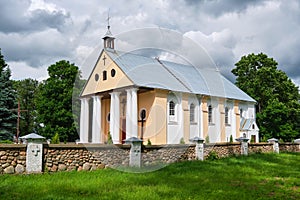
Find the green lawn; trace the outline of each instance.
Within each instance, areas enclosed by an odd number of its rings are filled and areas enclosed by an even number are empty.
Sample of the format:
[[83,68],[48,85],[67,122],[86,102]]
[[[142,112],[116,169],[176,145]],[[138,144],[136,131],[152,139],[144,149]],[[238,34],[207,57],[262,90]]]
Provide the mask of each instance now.
[[48,174],[28,175],[0,175],[0,199],[112,199],[221,199],[300,199],[300,154],[282,154],[277,155],[275,154],[263,154],[251,155],[247,157],[239,157],[227,158],[215,161],[193,161],[177,163],[172,164],[160,170],[148,173],[128,173],[110,169],[101,170],[89,172],[65,172]]

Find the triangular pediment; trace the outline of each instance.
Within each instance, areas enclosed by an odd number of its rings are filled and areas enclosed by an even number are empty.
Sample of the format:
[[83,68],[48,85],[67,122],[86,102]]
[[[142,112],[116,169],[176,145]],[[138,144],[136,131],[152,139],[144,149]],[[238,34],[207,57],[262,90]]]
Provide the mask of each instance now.
[[93,95],[94,94],[107,91],[124,87],[134,85],[133,83],[121,69],[106,52],[107,51],[103,50],[102,51],[85,85],[81,94],[81,96]]

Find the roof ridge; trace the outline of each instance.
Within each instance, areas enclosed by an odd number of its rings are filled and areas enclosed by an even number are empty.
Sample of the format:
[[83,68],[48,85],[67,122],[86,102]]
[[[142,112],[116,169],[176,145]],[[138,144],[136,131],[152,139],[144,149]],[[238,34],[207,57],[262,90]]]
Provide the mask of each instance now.
[[178,81],[189,91],[192,93],[193,91],[182,81],[169,69],[157,58],[154,59],[157,60],[170,74]]

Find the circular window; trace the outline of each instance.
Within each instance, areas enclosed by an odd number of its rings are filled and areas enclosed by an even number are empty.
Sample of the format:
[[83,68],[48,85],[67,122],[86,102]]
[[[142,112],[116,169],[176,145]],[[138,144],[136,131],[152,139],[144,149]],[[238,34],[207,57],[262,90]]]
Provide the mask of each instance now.
[[116,73],[115,69],[112,69],[111,72],[111,76],[114,77]]
[[140,112],[140,118],[141,120],[145,120],[146,118],[146,110],[144,109],[143,108]]
[[95,74],[95,81],[98,81],[99,79],[99,74]]

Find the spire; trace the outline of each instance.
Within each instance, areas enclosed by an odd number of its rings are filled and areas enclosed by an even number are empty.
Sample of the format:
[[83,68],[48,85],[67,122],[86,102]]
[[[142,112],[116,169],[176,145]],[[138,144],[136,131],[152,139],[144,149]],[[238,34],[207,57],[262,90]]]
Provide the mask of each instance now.
[[114,49],[114,39],[115,39],[112,34],[110,30],[110,26],[109,21],[110,19],[109,12],[108,10],[107,25],[107,31],[103,38],[102,38],[104,41],[104,48],[107,48]]

